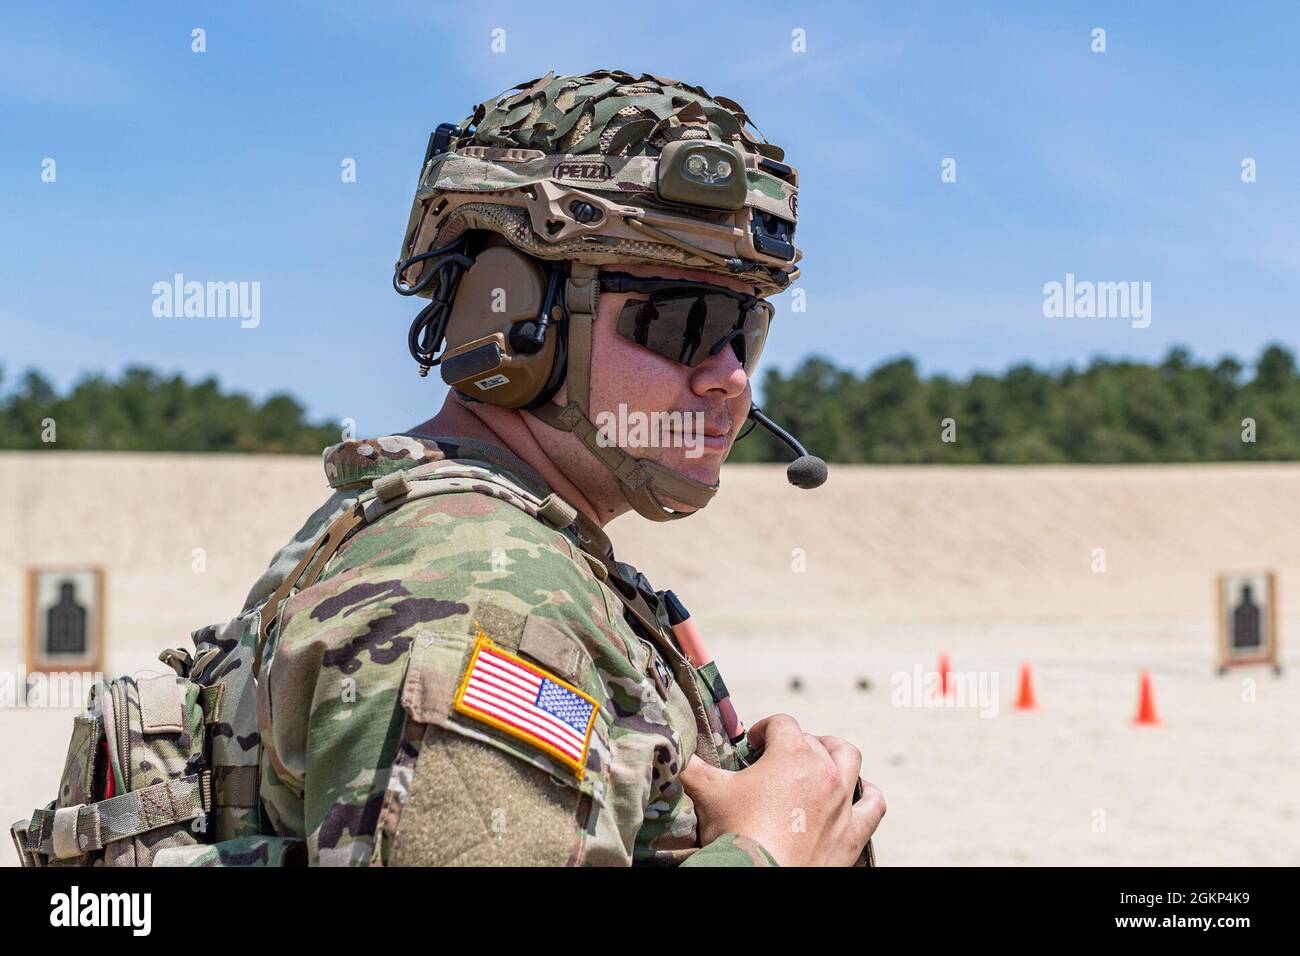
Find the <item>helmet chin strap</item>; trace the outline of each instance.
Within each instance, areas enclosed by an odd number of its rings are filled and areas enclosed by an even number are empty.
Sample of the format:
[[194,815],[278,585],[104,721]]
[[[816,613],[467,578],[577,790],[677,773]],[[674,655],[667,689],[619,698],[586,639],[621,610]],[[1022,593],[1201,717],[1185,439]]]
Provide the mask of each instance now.
[[599,430],[589,418],[592,327],[595,319],[598,284],[596,265],[573,262],[566,283],[566,305],[568,316],[567,404],[562,407],[550,401],[528,411],[549,426],[575,434],[592,453],[618,480],[624,496],[637,513],[650,520],[665,521],[683,518],[695,512],[672,510],[660,500],[660,494],[698,509],[705,507],[717,492],[720,483],[708,484],[686,477],[656,462],[634,458],[622,446],[601,444]]

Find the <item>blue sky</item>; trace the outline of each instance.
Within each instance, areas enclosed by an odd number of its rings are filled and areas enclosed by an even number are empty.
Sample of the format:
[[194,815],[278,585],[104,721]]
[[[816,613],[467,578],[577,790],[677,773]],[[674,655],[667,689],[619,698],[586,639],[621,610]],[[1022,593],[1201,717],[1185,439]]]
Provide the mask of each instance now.
[[[794,313],[783,295],[764,363],[790,368],[810,352],[862,370],[899,354],[913,354],[926,372],[1001,371],[1014,362],[1083,363],[1098,354],[1154,359],[1179,342],[1204,359],[1231,352],[1249,362],[1269,340],[1292,344],[1290,318],[1300,287],[1300,195],[1296,188],[1296,9],[1292,4],[743,4],[656,3],[635,14],[629,5],[530,3],[60,3],[6,5],[0,19],[0,355],[8,377],[36,365],[64,388],[88,370],[118,371],[132,361],[220,381],[258,396],[288,389],[318,417],[353,418],[362,434],[399,429],[423,419],[442,402],[441,382],[419,379],[404,346],[413,304],[393,294],[389,281],[428,133],[439,121],[461,121],[474,103],[539,74],[609,67],[677,76],[738,100],[801,172],[800,227],[807,311]],[[181,272],[187,279],[261,282],[261,323],[242,329],[237,320],[155,318],[151,286]],[[1125,319],[1044,318],[1042,286],[1069,273],[1086,280],[1151,282],[1151,325],[1137,330]],[[207,53],[190,52],[192,28],[206,29]],[[357,183],[340,181],[342,158],[356,159]],[[1243,158],[1257,161],[1257,183],[1241,182]],[[1106,53],[1090,51],[1093,28],[1106,29]],[[956,159],[957,182],[940,182],[944,158]],[[505,29],[506,52],[491,53],[492,29]],[[44,158],[56,160],[57,181],[40,181]],[[806,53],[791,51],[793,29],[806,31]]]

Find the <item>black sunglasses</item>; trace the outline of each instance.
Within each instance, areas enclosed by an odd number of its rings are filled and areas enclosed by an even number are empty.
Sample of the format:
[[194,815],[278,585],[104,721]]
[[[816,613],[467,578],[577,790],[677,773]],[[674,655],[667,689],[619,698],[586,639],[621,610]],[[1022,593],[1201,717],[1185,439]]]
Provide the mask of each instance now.
[[645,296],[628,300],[618,315],[617,331],[621,336],[673,361],[694,368],[729,344],[744,367],[747,376],[752,376],[762,352],[775,308],[762,298],[694,280],[647,278],[614,272],[600,272],[598,278],[600,291]]

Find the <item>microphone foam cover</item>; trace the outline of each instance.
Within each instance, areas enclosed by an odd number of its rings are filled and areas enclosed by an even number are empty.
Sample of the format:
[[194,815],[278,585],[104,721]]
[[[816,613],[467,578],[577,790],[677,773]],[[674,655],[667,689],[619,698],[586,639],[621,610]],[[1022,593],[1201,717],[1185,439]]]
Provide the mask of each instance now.
[[815,488],[825,483],[828,476],[828,467],[822,459],[811,455],[804,455],[792,462],[787,468],[787,479],[794,486],[805,489]]

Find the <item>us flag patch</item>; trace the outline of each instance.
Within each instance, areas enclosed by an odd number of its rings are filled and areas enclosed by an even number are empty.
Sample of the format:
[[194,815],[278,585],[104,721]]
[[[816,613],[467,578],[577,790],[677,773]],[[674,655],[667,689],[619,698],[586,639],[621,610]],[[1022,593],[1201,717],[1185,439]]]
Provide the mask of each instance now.
[[465,674],[457,690],[453,704],[455,711],[488,724],[540,749],[569,767],[580,780],[583,776],[588,744],[599,704],[579,689],[537,666],[500,649],[480,630]]

